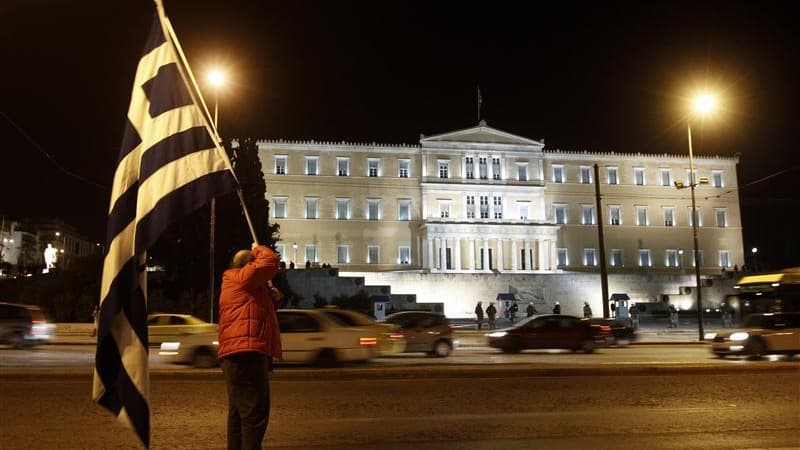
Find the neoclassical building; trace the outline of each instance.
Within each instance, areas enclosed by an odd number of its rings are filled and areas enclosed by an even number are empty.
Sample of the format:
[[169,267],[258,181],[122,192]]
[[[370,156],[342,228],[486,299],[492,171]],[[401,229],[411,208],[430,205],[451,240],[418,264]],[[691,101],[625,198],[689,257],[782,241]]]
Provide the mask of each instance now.
[[[418,145],[361,144],[337,142],[268,140],[258,142],[274,222],[281,224],[280,254],[287,263],[328,263],[344,272],[376,272],[544,274],[568,271],[598,271],[600,258],[606,259],[610,273],[684,271],[694,265],[690,189],[676,189],[675,181],[689,185],[689,161],[686,155],[545,150],[544,143],[495,129],[482,122],[475,127],[421,138]],[[696,156],[694,162],[697,177],[704,182],[695,189],[699,214],[700,266],[704,274],[717,274],[721,268],[743,264],[742,230],[737,187],[736,158]],[[599,255],[598,218],[602,217],[606,255]],[[601,210],[596,207],[595,164],[598,172]]]

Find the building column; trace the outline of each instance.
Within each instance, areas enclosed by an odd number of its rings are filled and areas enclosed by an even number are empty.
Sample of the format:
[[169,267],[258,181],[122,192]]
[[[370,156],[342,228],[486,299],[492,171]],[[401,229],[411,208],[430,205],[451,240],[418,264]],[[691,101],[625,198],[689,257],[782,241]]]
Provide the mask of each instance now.
[[468,239],[468,257],[469,259],[468,264],[469,270],[474,271],[475,269],[475,243],[476,243],[475,239],[470,238],[472,239]]
[[524,242],[525,262],[526,262],[525,269],[526,271],[530,271],[534,270],[534,264],[532,260],[531,253],[531,241],[526,239]]
[[457,272],[461,270],[461,238],[454,238],[454,255],[455,261],[454,268]]
[[512,238],[511,243],[511,250],[512,256],[511,260],[512,264],[511,268],[514,272],[518,271],[518,260],[519,258],[517,244],[517,240]]
[[489,271],[488,256],[488,250],[489,248],[488,243],[489,243],[487,238],[483,238],[483,245],[482,266],[484,271]]
[[548,267],[550,271],[555,271],[557,267],[556,261],[557,263],[557,248],[555,240],[548,240],[549,254],[549,262]]
[[435,266],[437,270],[441,271],[443,268],[441,254],[442,250],[442,239],[443,238],[439,237],[434,238],[435,254]]
[[433,255],[434,257],[433,246],[433,239],[430,235],[426,239],[427,268],[432,272],[434,268]]
[[503,271],[505,269],[504,264],[504,240],[498,237],[497,242],[497,262],[496,266],[499,271]]

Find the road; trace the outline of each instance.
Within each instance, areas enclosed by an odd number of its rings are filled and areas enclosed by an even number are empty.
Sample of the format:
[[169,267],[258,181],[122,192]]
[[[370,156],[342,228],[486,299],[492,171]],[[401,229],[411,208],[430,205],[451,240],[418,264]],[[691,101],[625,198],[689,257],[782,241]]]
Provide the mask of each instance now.
[[[797,366],[766,362],[762,365],[716,366],[690,370],[682,367],[616,368],[611,375],[585,368],[564,369],[554,375],[543,375],[537,364],[501,365],[442,365],[390,367],[358,367],[324,370],[301,369],[279,370],[272,379],[273,410],[267,441],[270,449],[362,450],[575,449],[655,450],[778,449],[800,448],[800,372]],[[0,446],[4,449],[135,449],[135,437],[90,400],[91,380],[87,371],[68,373],[54,370],[0,374]],[[224,449],[226,393],[219,370],[153,373],[151,391],[152,449]]]

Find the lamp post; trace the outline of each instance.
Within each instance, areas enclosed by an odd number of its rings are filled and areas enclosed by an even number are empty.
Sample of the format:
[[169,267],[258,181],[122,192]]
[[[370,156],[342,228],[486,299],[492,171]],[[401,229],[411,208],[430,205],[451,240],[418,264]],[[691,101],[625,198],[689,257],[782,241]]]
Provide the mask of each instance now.
[[[695,188],[700,182],[695,175],[691,129],[691,118],[687,122],[687,130],[689,154],[690,171],[689,186],[691,193],[692,225],[694,265],[696,287],[697,301],[697,315],[699,340],[704,340],[703,314],[699,251],[698,238],[698,217],[696,203]],[[695,97],[693,101],[693,112],[700,116],[705,116],[713,112],[716,107],[716,99],[710,94],[705,93]],[[677,181],[674,183],[679,190],[688,187]]]
[[[210,323],[213,323],[214,313],[215,271],[215,224],[216,220],[215,203],[215,197],[212,197],[210,204],[210,226],[209,249],[209,277]],[[214,128],[219,136],[218,127],[218,95],[219,89],[224,83],[224,74],[219,70],[212,70],[208,76],[208,80],[214,89],[214,117],[213,115]]]
[[758,248],[754,246],[751,250],[752,255],[753,269],[754,272],[758,272],[757,258]]

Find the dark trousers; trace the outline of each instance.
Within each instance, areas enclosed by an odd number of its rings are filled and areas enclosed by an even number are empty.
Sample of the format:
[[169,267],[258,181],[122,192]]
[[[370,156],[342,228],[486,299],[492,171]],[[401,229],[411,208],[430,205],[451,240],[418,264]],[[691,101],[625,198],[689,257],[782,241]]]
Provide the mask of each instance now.
[[228,356],[221,361],[221,366],[226,380],[229,402],[227,430],[228,450],[247,450],[262,449],[262,442],[267,429],[270,407],[269,382],[267,377],[269,362],[267,356],[254,352],[245,352]]

